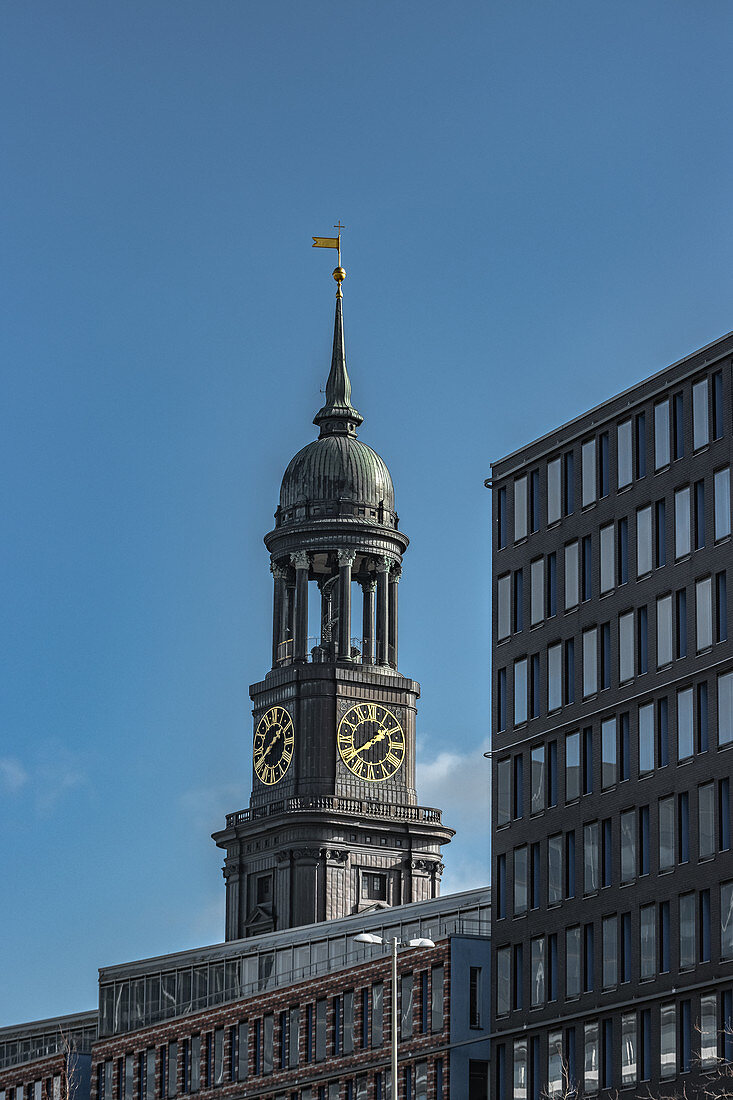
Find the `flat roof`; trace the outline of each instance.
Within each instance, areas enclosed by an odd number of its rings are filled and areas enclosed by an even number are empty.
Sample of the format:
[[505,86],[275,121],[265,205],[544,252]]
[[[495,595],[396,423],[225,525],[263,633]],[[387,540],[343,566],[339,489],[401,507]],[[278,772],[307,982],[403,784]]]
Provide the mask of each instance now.
[[[625,407],[647,399],[676,381],[733,352],[733,330],[681,359],[614,395],[597,405],[491,463],[492,477],[497,478],[507,477],[520,468],[569,441],[571,437],[582,434],[586,427],[614,417]],[[498,468],[509,463],[509,468],[503,471]]]

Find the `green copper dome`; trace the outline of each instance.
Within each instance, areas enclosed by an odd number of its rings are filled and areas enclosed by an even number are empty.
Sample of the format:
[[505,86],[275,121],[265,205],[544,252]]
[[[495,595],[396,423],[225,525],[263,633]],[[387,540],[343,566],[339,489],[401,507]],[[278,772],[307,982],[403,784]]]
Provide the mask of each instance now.
[[297,504],[306,503],[347,501],[373,508],[383,507],[386,512],[394,512],[394,491],[391,476],[382,458],[367,445],[352,435],[329,434],[311,442],[292,459],[284,474],[280,495],[280,508],[285,511]]

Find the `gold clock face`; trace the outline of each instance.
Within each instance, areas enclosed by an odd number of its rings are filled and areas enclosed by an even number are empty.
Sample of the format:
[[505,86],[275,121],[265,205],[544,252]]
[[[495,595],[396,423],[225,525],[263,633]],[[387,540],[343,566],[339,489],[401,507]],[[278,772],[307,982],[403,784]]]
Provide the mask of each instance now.
[[340,721],[337,734],[338,747],[341,758],[348,769],[359,778],[369,782],[379,782],[391,778],[402,765],[405,753],[405,735],[399,721],[392,712],[380,704],[366,702],[353,705],[347,710]]
[[294,748],[294,724],[290,714],[284,707],[276,706],[269,709],[260,719],[255,729],[253,751],[254,770],[259,780],[266,785],[275,785],[282,779],[291,764]]

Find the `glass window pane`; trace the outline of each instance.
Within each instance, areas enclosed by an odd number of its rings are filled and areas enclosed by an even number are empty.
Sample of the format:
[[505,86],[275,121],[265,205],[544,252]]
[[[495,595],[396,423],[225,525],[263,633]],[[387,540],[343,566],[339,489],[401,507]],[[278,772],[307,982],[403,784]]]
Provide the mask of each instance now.
[[545,1000],[545,938],[542,936],[531,940],[531,1002],[532,1006],[542,1005]]
[[655,455],[655,469],[659,469],[668,464],[670,460],[669,402],[667,400],[656,405],[654,409],[654,427],[655,439],[654,443]]
[[718,720],[719,744],[726,744],[733,740],[733,673],[725,673],[718,676]]
[[733,883],[726,883],[721,885],[720,891],[721,905],[721,957],[725,959],[733,958]]
[[516,915],[526,912],[527,908],[528,865],[527,856],[528,852],[527,845],[514,849],[514,911]]
[[497,637],[499,641],[509,637],[511,630],[511,576],[507,574],[497,579]]
[[655,941],[656,921],[656,906],[648,905],[640,908],[640,975],[641,979],[653,977],[656,971],[656,945]]
[[510,1008],[511,970],[511,948],[503,947],[497,950],[497,1016],[509,1014]]
[[635,662],[634,631],[634,615],[632,611],[619,616],[619,678],[622,683],[633,678]]
[[531,750],[531,813],[541,812],[545,807],[545,751],[544,746],[537,746]]
[[597,631],[595,627],[583,633],[583,693],[586,698],[597,691],[598,668],[597,663]]
[[527,659],[524,658],[514,662],[514,725],[525,723],[527,719]]
[[615,581],[615,559],[614,536],[614,525],[610,524],[600,529],[600,592],[604,593],[613,589]]
[[631,882],[636,876],[636,812],[632,810],[621,814],[620,824],[621,832],[621,882]]
[[693,755],[694,748],[693,741],[693,689],[689,688],[677,693],[678,760],[687,759]]
[[599,1085],[599,1027],[598,1022],[584,1024],[584,1089],[586,1093],[594,1093],[598,1091]]
[[676,1013],[674,1004],[661,1005],[660,1013],[661,1035],[660,1051],[661,1077],[667,1079],[675,1077],[677,1073],[676,1044]]
[[709,442],[708,411],[708,383],[706,378],[692,386],[693,404],[693,440],[695,450],[705,445]]
[[617,746],[616,723],[615,716],[603,721],[601,725],[601,736],[602,788],[607,788],[615,784],[617,776]]
[[603,989],[613,988],[617,983],[617,916],[603,918]]
[[548,524],[555,522],[561,518],[561,460],[558,458],[549,462],[547,468],[547,495],[548,499],[547,508],[547,520]]
[[558,1096],[562,1094],[563,1088],[563,1058],[562,1031],[554,1031],[549,1033],[548,1040],[548,1092],[550,1096]]
[[706,858],[715,855],[715,792],[714,783],[710,782],[698,787],[699,853],[700,858]]
[[637,572],[640,577],[652,571],[652,510],[650,505],[637,511]]
[[557,710],[562,704],[562,648],[560,644],[548,646],[548,711]]
[[632,421],[628,420],[618,425],[617,434],[617,456],[618,478],[618,487],[621,488],[631,483],[632,479]]
[[637,1079],[636,1030],[636,1012],[623,1014],[621,1022],[622,1042],[621,1064],[622,1070],[622,1086],[625,1087],[636,1084]]
[[567,610],[577,605],[579,600],[579,545],[576,540],[565,547],[565,609]]
[[672,662],[673,657],[672,598],[670,594],[657,600],[657,666],[661,667]]
[[528,1091],[527,1088],[527,1039],[520,1039],[514,1041],[513,1086],[513,1100],[527,1100]]
[[659,864],[660,870],[671,868],[675,863],[675,801],[673,795],[659,800]]
[[582,445],[582,505],[585,506],[594,502],[596,498],[596,488],[597,484],[596,475],[596,447],[595,440],[590,440]]
[[703,1066],[709,1066],[717,1064],[718,1054],[717,998],[713,993],[712,995],[701,996],[700,1004],[701,1010],[701,1062]]
[[580,794],[580,732],[574,732],[566,736],[566,801],[571,801],[578,798]]
[[544,559],[540,558],[531,563],[531,597],[530,620],[532,626],[544,620]]
[[655,739],[654,716],[654,703],[649,703],[639,707],[638,715],[639,721],[639,769],[642,774],[652,772],[655,766]]
[[679,964],[681,970],[695,966],[695,893],[689,893],[679,897]]
[[563,843],[562,835],[558,834],[549,838],[548,843],[548,905],[559,904],[562,900],[562,865]]
[[515,542],[523,539],[527,534],[527,479],[526,475],[515,480],[514,485],[514,512]]
[[690,553],[691,545],[690,518],[690,491],[689,486],[675,492],[675,558],[680,558]]
[[580,992],[580,928],[577,926],[566,930],[566,997],[577,997]]
[[708,577],[696,582],[696,646],[698,652],[711,646],[713,641],[712,606],[712,578]]
[[508,823],[511,817],[511,759],[506,759],[498,762],[497,767],[497,825],[503,825]]
[[599,887],[599,827],[597,822],[584,826],[584,893],[589,894],[597,891]]
[[731,530],[730,481],[730,472],[729,467],[716,472],[714,478],[714,486],[715,536],[716,540],[730,535]]

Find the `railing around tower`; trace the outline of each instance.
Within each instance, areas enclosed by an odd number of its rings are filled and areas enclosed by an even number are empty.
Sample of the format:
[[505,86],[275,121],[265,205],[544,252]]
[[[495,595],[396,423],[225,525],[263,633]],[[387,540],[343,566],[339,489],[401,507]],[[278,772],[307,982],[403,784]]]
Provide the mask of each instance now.
[[318,811],[346,813],[362,817],[385,818],[441,825],[441,810],[433,807],[423,807],[330,796],[314,796],[312,797],[295,797],[280,800],[259,808],[247,809],[228,814],[226,818],[227,828],[232,828],[262,818],[278,814]]
[[[305,661],[309,663],[332,663],[337,660],[342,659],[335,640],[314,636],[308,636]],[[373,658],[367,655],[369,648],[369,640],[362,637],[352,637],[350,653],[348,659],[357,664],[380,665],[395,668],[395,648],[391,644],[387,648],[387,661],[377,654]],[[277,649],[277,667],[287,666],[295,662],[295,645],[293,637],[279,643]]]

